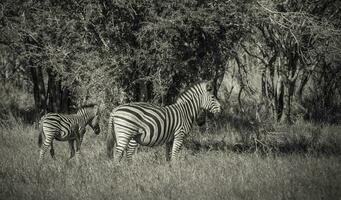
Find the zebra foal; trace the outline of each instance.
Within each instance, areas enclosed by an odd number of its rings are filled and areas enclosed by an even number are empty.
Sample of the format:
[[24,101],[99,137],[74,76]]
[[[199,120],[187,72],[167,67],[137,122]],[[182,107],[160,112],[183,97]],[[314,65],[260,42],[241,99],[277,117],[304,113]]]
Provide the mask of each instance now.
[[191,87],[186,91],[180,95],[175,104],[164,107],[154,105],[146,103],[134,103],[124,104],[117,107],[111,112],[108,126],[107,149],[107,156],[113,157],[113,147],[116,143],[115,159],[119,162],[123,156],[123,152],[126,151],[127,160],[130,160],[133,153],[138,144],[151,147],[166,144],[166,160],[176,159],[183,142],[184,137],[190,130],[201,109],[206,109],[213,113],[217,113],[221,111],[221,105],[212,93],[213,87],[211,82],[204,82]]
[[84,106],[78,110],[76,114],[70,114],[70,115],[55,113],[48,113],[42,117],[39,123],[39,129],[38,144],[40,148],[39,161],[40,164],[48,148],[50,147],[50,153],[52,158],[54,158],[54,154],[53,141],[55,139],[59,141],[69,141],[70,156],[70,160],[75,154],[74,143],[76,140],[76,154],[80,154],[80,148],[84,135],[86,131],[86,126],[89,125],[97,136],[100,132],[100,128],[99,123],[100,117],[99,106],[93,104],[91,105]]

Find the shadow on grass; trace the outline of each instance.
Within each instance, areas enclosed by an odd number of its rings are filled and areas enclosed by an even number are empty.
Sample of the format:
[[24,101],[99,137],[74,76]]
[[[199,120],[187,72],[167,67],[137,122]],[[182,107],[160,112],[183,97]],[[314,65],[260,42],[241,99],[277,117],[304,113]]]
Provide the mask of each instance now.
[[22,109],[24,108],[19,108],[17,105],[11,104],[5,107],[4,106],[0,107],[0,120],[4,121],[13,120],[10,118],[21,119],[22,123],[33,124],[35,121],[36,123],[39,119],[39,115],[34,108],[28,108]]
[[[264,155],[271,154],[303,154],[327,156],[332,155],[341,155],[341,138],[339,135],[337,130],[339,127],[331,125],[315,124],[308,122],[299,122],[294,125],[290,125],[276,124],[271,121],[265,121],[261,123],[249,116],[228,114],[219,117],[219,125],[216,131],[211,131],[213,135],[214,133],[232,136],[232,135],[236,135],[238,139],[220,140],[215,139],[201,140],[194,137],[189,140],[184,140],[184,147],[195,153],[202,151],[230,151],[238,153],[259,153]],[[226,130],[232,133],[234,134],[227,134]]]
[[229,144],[224,141],[207,141],[203,142],[195,140],[190,141],[184,141],[184,148],[191,150],[195,154],[204,151],[230,151],[238,153],[259,153],[263,155],[270,154],[302,154],[319,155],[324,156],[341,155],[341,149],[338,144],[330,145],[324,144],[314,145],[307,143],[303,142],[299,143],[271,144],[265,144],[260,141],[255,141],[249,144],[241,143],[233,144]]

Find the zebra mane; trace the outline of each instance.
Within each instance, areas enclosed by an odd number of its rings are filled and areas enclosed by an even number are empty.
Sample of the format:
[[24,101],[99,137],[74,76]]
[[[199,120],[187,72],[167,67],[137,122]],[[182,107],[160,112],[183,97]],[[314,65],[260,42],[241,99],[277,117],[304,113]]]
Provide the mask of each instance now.
[[179,100],[188,92],[188,91],[197,86],[200,87],[201,84],[205,83],[205,80],[204,82],[202,81],[200,82],[198,82],[190,85],[186,87],[186,89],[177,96],[176,101],[177,103],[178,101]]
[[[79,114],[83,115],[85,113],[91,112],[90,116],[92,116],[93,117],[99,115],[99,111],[98,106],[95,110],[95,106],[97,106],[97,104],[93,103],[94,104],[89,104],[83,105],[77,110],[76,114],[79,115]],[[93,115],[94,113],[94,116]]]
[[79,110],[83,108],[92,108],[98,105],[96,103],[92,103],[90,104],[86,104],[79,107]]
[[94,109],[95,105],[96,106],[98,105],[94,103],[90,104],[88,104],[80,106],[77,111],[76,113],[78,113],[86,111],[87,112],[91,110],[89,109]]

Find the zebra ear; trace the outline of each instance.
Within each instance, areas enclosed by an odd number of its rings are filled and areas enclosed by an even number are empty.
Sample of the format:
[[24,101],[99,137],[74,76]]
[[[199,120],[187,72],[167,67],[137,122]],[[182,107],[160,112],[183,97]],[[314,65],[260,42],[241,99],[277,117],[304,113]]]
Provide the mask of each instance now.
[[97,105],[94,107],[95,111],[95,115],[98,115],[100,111],[100,107],[101,106]]
[[213,85],[212,81],[208,81],[206,85],[206,90],[210,92],[211,91],[213,90]]

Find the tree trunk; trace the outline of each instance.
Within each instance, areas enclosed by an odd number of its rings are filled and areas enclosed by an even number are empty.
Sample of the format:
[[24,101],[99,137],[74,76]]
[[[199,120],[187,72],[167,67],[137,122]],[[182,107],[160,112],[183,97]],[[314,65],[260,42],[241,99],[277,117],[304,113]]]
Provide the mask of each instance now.
[[222,65],[220,61],[218,61],[216,67],[215,72],[213,80],[213,85],[214,91],[213,89],[213,94],[217,97],[219,89],[223,80],[225,73],[225,69]]
[[62,103],[61,105],[62,99],[61,83],[61,80],[59,79],[57,80],[55,80],[55,85],[56,87],[54,93],[55,91],[54,97],[55,95],[54,107],[55,107],[57,112],[61,112],[62,110]]
[[262,97],[267,97],[267,86],[266,82],[267,84],[266,75],[266,69],[265,67],[263,71],[262,69],[261,80],[261,85]]
[[70,110],[69,109],[71,105],[70,92],[68,88],[66,87],[64,87],[61,91],[61,112],[68,113],[69,113]]
[[44,83],[43,78],[42,68],[40,67],[33,67],[31,66],[30,68],[31,76],[33,84],[34,99],[35,103],[35,107],[36,109],[40,116],[46,112],[47,105],[46,107],[46,96]]
[[303,94],[304,88],[306,85],[309,79],[309,75],[308,74],[304,74],[302,79],[301,80],[299,88],[298,88],[296,96],[297,96],[297,99],[301,105],[303,102]]
[[277,121],[280,121],[282,117],[284,105],[284,91],[283,80],[282,75],[279,75],[276,85],[275,94],[275,99],[274,97],[275,102],[275,106],[276,118]]
[[291,117],[292,110],[291,105],[292,99],[294,92],[295,81],[288,81],[287,90],[285,106],[286,107],[285,112],[285,117],[284,115],[281,121],[287,123],[291,124],[292,122],[292,115]]
[[299,69],[299,65],[298,60],[299,62],[299,57],[297,51],[297,47],[296,45],[293,49],[294,52],[290,53],[289,56],[288,58],[287,56],[288,62],[288,76],[286,81],[287,93],[285,105],[285,114],[283,122],[291,124],[292,122],[292,115],[291,117],[292,111],[292,105],[291,107],[292,97],[293,97],[295,88],[296,80],[300,71]]
[[51,112],[60,112],[61,110],[61,84],[60,80],[56,79],[56,75],[52,70],[48,69],[47,71],[48,75],[48,91],[47,89],[48,97],[48,111]]
[[54,112],[56,111],[54,106],[55,92],[54,94],[55,86],[55,80],[54,76],[50,71],[49,69],[48,71],[48,84],[47,91],[48,101],[47,99],[48,112]]

